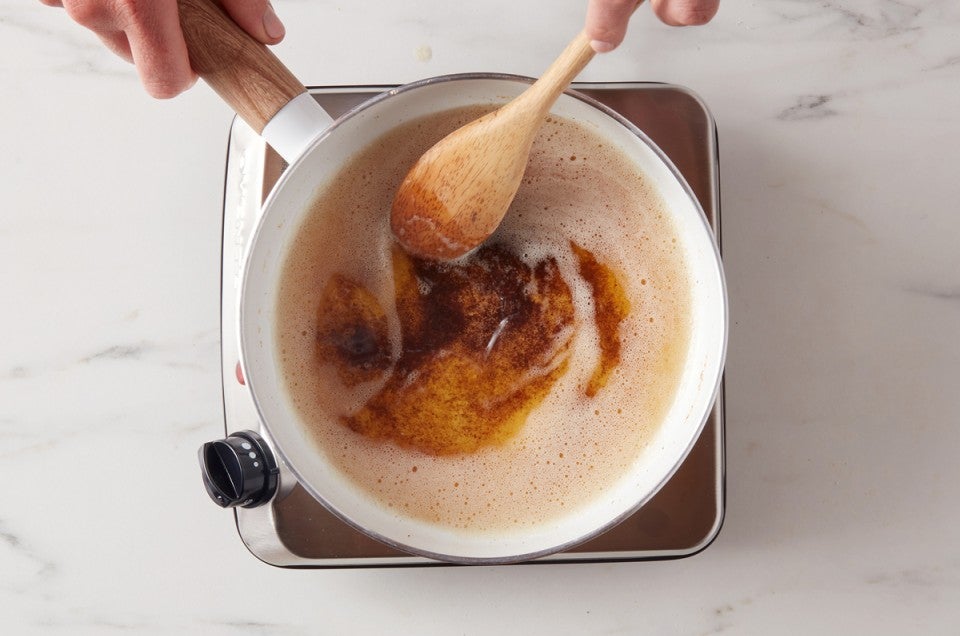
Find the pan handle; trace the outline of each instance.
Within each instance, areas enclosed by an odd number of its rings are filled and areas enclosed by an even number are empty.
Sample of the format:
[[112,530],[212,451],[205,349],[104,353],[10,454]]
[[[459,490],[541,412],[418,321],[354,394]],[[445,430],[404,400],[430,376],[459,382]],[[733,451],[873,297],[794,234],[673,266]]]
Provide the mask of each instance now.
[[297,159],[317,136],[332,123],[332,119],[306,91],[305,87],[268,48],[248,34],[233,21],[214,0],[178,0],[181,25],[193,69],[238,115],[267,141],[289,164]]

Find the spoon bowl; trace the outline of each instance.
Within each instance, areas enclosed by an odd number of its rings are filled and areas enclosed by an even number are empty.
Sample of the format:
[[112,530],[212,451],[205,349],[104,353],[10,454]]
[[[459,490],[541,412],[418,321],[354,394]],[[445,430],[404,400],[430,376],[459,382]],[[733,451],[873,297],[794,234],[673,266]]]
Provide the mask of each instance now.
[[436,260],[450,260],[462,256],[481,244],[497,229],[519,189],[533,142],[552,105],[595,54],[587,35],[581,32],[566,48],[539,80],[513,101],[451,133],[428,150],[409,171],[396,193],[391,212],[391,228],[395,237],[407,251],[419,257]]

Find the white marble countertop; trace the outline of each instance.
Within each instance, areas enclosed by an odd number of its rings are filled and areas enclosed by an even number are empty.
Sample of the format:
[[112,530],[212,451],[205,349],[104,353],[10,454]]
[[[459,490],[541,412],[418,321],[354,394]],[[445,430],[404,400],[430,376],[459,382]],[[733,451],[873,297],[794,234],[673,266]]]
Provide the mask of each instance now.
[[[140,90],[134,72],[63,15],[36,2],[1,0],[0,5],[0,80],[4,126],[0,170],[5,200],[0,227],[0,633],[27,633],[477,633],[666,634],[737,633],[956,634],[960,628],[960,213],[960,4],[947,0],[725,2],[710,27],[684,30],[665,28],[643,9],[622,49],[591,64],[582,80],[659,80],[684,85],[700,93],[716,117],[719,132],[724,246],[732,315],[727,378],[727,513],[721,535],[704,553],[676,562],[382,570],[296,571],[267,567],[246,552],[229,514],[211,504],[200,485],[195,449],[222,430],[219,360],[219,233],[225,147],[231,112],[203,85],[170,102],[153,101]],[[538,75],[579,26],[581,0],[350,2],[278,2],[289,33],[277,52],[307,84],[400,83],[443,73],[483,70]]]

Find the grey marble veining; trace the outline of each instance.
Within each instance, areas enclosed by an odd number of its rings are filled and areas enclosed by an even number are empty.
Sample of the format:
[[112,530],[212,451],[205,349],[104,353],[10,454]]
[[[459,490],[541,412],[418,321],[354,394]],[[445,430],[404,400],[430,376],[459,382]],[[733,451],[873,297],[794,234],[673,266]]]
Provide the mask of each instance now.
[[123,68],[125,64],[111,56],[93,35],[83,31],[63,20],[50,20],[32,6],[27,7],[22,3],[5,2],[0,7],[0,27],[4,28],[5,37],[23,37],[33,40],[42,40],[49,45],[40,53],[51,65],[47,68],[55,74],[67,73],[85,75],[106,75],[129,76],[129,72]]
[[784,121],[812,119],[820,119],[837,115],[838,111],[834,110],[830,105],[834,98],[834,96],[827,94],[820,94],[818,95],[801,95],[797,100],[796,104],[783,110],[777,115],[777,119]]

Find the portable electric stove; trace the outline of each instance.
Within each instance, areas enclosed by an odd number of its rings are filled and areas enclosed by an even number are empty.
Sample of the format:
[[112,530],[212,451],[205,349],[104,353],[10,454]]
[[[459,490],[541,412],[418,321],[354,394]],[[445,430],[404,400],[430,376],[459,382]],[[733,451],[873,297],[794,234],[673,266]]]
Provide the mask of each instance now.
[[[286,165],[242,120],[235,119],[229,136],[223,213],[222,318],[221,344],[226,439],[204,445],[200,453],[206,489],[220,505],[232,505],[241,539],[254,555],[268,564],[287,567],[338,567],[424,565],[440,562],[402,553],[367,536],[343,522],[307,493],[282,463],[274,461],[267,431],[261,426],[252,397],[236,371],[239,359],[237,321],[242,259],[264,201]],[[725,503],[723,385],[715,405],[695,446],[677,472],[648,503],[616,527],[568,551],[544,557],[535,562],[615,561],[676,558],[692,555],[707,547],[721,530]],[[701,100],[687,89],[671,85],[643,83],[577,84],[573,87],[607,105],[638,126],[670,157],[696,194],[719,241],[720,225],[717,139],[713,119]],[[335,118],[390,86],[346,86],[309,89],[316,99]],[[251,470],[256,483],[238,488],[240,469]]]

